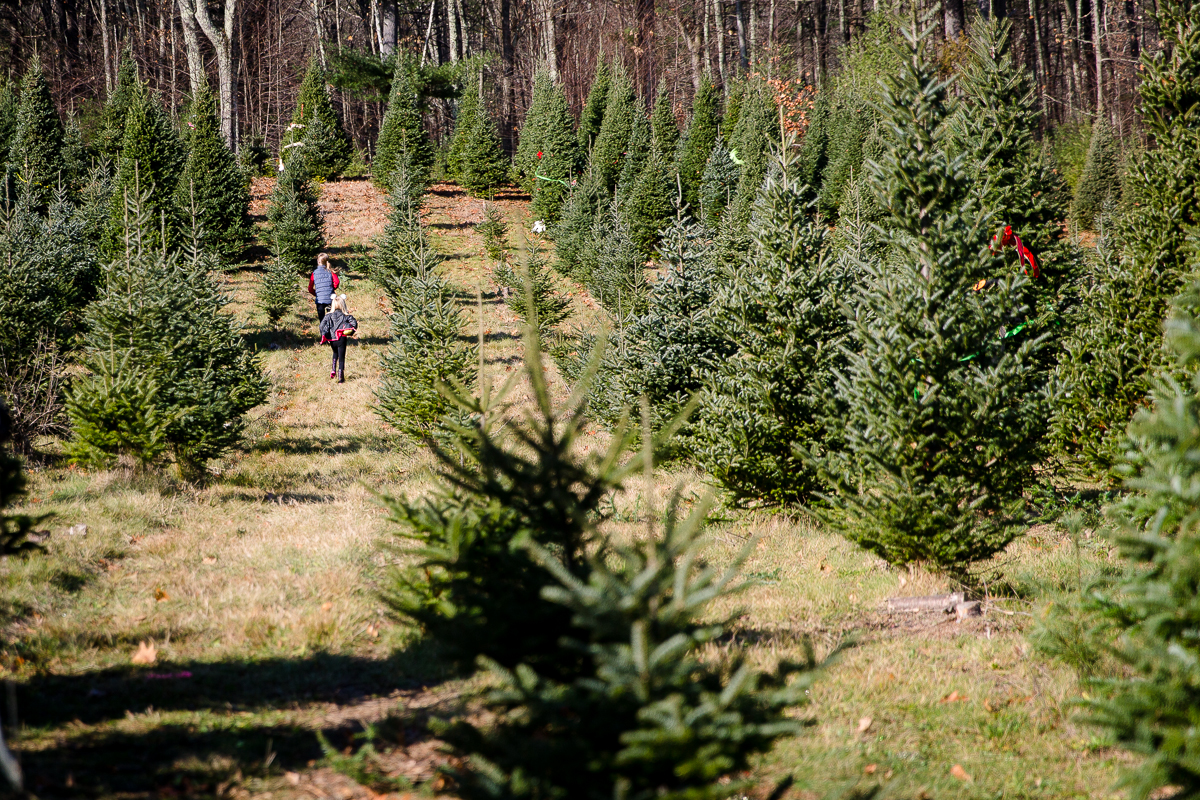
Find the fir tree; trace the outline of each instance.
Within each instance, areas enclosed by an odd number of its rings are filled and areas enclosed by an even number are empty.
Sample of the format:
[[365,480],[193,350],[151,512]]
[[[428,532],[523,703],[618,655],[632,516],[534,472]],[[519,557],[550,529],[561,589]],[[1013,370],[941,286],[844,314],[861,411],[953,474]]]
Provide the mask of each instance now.
[[653,146],[665,164],[672,164],[675,156],[680,136],[672,102],[664,80],[660,85],[651,116],[651,129]]
[[639,99],[635,101],[628,139],[621,160],[621,166],[613,195],[615,204],[619,207],[626,205],[648,160],[652,148],[651,129],[642,101]]
[[139,370],[132,351],[126,350],[118,356],[116,348],[107,353],[99,353],[86,364],[88,372],[73,383],[66,397],[66,409],[72,425],[72,438],[66,449],[73,462],[103,467],[115,464],[126,467],[146,468],[158,462],[168,450],[168,431],[176,415],[162,408],[158,400],[160,386],[153,375]]
[[828,162],[823,172],[818,197],[818,210],[825,219],[837,219],[847,184],[856,176],[863,173],[863,145],[868,130],[874,123],[873,115],[863,100],[841,99],[831,110],[828,125]]
[[713,147],[706,166],[700,188],[700,204],[698,210],[701,221],[712,230],[717,230],[724,212],[736,194],[740,177],[740,169],[733,161],[723,141],[718,140]]
[[579,122],[577,134],[580,159],[580,166],[585,166],[601,129],[611,86],[613,81],[612,71],[608,64],[601,59],[597,59],[596,68]]
[[158,222],[157,230],[145,229],[141,234],[142,245],[154,248],[178,246],[180,222],[176,202],[176,192],[184,164],[182,144],[161,106],[144,85],[136,84],[133,88],[125,124],[121,155],[113,188],[109,219],[104,238],[104,251],[107,257],[116,258],[124,253],[128,201],[139,203],[142,212]]
[[423,197],[412,184],[404,165],[407,160],[401,152],[400,166],[392,176],[388,203],[391,209],[387,223],[381,235],[375,242],[370,267],[370,274],[373,281],[390,294],[400,294],[406,278],[419,273],[423,264],[429,264],[425,270],[432,269],[431,252],[420,219]]
[[1081,228],[1092,229],[1107,203],[1117,204],[1121,198],[1121,157],[1120,146],[1106,118],[1101,117],[1093,124],[1091,137],[1080,181],[1071,208],[1071,217]]
[[[965,159],[947,152],[947,121],[954,112],[953,102],[925,49],[923,36],[905,29],[904,63],[897,75],[887,78],[881,111],[888,145],[880,161],[869,164],[877,196],[887,218],[885,234],[894,254],[894,264],[867,264],[868,284],[855,320],[856,352],[836,385],[845,410],[841,424],[850,458],[834,453],[825,462],[835,467],[822,473],[834,485],[828,499],[841,512],[824,515],[856,542],[894,564],[926,562],[965,578],[970,563],[997,553],[1016,535],[1023,490],[1032,480],[1046,398],[1038,392],[1034,358],[1041,341],[1025,337],[1010,342],[1005,330],[1025,313],[1019,302],[1025,277],[1009,275],[988,288],[974,288],[993,268],[986,244],[988,217],[980,210],[964,175]],[[806,461],[818,463],[809,450]]]
[[112,164],[102,156],[95,160],[87,173],[79,195],[78,212],[83,225],[83,235],[85,240],[93,250],[100,248],[107,225],[110,213],[113,188]]
[[[332,104],[327,87],[327,75],[318,57],[314,54],[310,57],[305,76],[301,84],[294,112],[287,133],[281,145],[285,153],[291,152],[287,145],[304,142],[299,148],[307,162],[310,175],[319,180],[327,180],[339,176],[350,162],[352,151],[351,143]],[[320,118],[319,131],[314,135],[311,130],[314,115]],[[284,155],[284,161],[288,161],[291,155]]]
[[630,230],[631,236],[645,258],[649,258],[654,254],[660,231],[671,217],[674,188],[668,164],[656,148],[652,150],[622,210],[623,216]]
[[483,221],[475,226],[475,230],[482,238],[485,252],[489,259],[500,262],[504,261],[507,247],[507,239],[508,227],[501,211],[493,204],[485,204]]
[[298,274],[296,266],[281,258],[275,258],[270,261],[263,273],[263,277],[257,291],[257,304],[264,311],[270,324],[275,327],[281,318],[295,305],[298,294]]
[[779,144],[779,128],[773,99],[768,94],[766,85],[760,81],[745,85],[740,94],[740,112],[737,116],[737,124],[729,138],[730,157],[734,158],[739,167],[738,188],[726,223],[735,231],[742,231],[749,222],[751,208],[764,180],[771,157],[772,146]]
[[482,91],[479,85],[482,79],[482,70],[470,68],[464,71],[460,93],[455,107],[454,128],[446,155],[446,170],[448,177],[459,181],[464,165],[464,157],[470,135],[480,111],[480,105],[482,101]]
[[483,103],[483,98],[479,96],[477,111],[470,117],[457,176],[460,183],[471,195],[479,197],[489,194],[505,182],[508,171],[508,161],[504,154],[492,120]]
[[645,274],[646,259],[627,225],[618,214],[610,210],[593,224],[590,246],[595,254],[595,265],[589,269],[586,284],[598,301],[620,320],[644,313],[649,289]]
[[588,279],[588,271],[584,266],[587,259],[587,251],[590,246],[593,226],[597,218],[608,205],[611,198],[590,170],[571,191],[564,206],[560,220],[553,228],[558,270],[585,283]]
[[16,129],[19,104],[17,96],[9,80],[4,80],[0,88],[0,163],[7,172],[8,157]]
[[[158,224],[147,211],[148,189],[141,198],[131,198],[128,216],[132,223],[123,237],[129,243],[120,256],[105,266],[101,296],[87,308],[82,364],[92,377],[80,382],[69,407],[74,429],[73,452],[102,454],[114,460],[121,455],[120,447],[104,436],[105,428],[80,409],[104,410],[119,401],[134,410],[135,431],[143,441],[165,422],[164,442],[184,477],[201,475],[206,462],[237,446],[245,426],[245,413],[266,400],[268,385],[256,354],[243,342],[241,328],[232,315],[220,310],[229,300],[198,262],[194,243],[188,260],[158,246]],[[129,154],[132,125],[127,128],[125,155]],[[114,399],[101,403],[96,400],[106,395]],[[136,398],[151,397],[152,406]]]
[[548,74],[540,73],[535,79],[532,103],[521,132],[517,158],[517,168],[523,178],[523,187],[532,195],[531,210],[535,218],[551,223],[557,221],[570,188],[569,180],[575,175],[580,158],[574,131],[574,121],[562,88],[551,80]]
[[49,203],[60,180],[70,180],[70,175],[64,175],[64,165],[62,157],[63,127],[52,99],[39,60],[35,56],[22,79],[20,103],[8,161],[8,184],[15,188],[14,196],[23,196],[33,208],[43,208]]
[[227,259],[234,259],[240,255],[254,234],[249,219],[249,191],[234,155],[227,145],[220,131],[215,97],[207,85],[202,85],[192,99],[187,118],[188,155],[179,184],[177,202],[184,211],[195,210],[197,222],[202,231],[205,248]]
[[799,171],[796,178],[799,183],[811,187],[815,193],[821,186],[830,158],[837,155],[830,152],[831,91],[824,89],[818,92],[813,106],[808,115],[808,125],[801,143],[797,167]]
[[681,184],[684,204],[696,214],[701,207],[700,189],[707,163],[718,137],[719,95],[707,74],[702,77],[700,87],[693,100],[692,113],[680,150],[678,173]]
[[728,83],[726,87],[725,107],[720,126],[722,139],[731,149],[736,148],[735,139],[735,133],[741,116],[743,103],[749,85],[747,79],[735,79]]
[[631,81],[623,70],[618,70],[612,79],[605,105],[603,121],[592,148],[589,168],[604,189],[610,193],[614,191],[624,164],[638,106]]
[[406,158],[409,178],[423,193],[434,158],[433,147],[422,124],[416,69],[414,64],[402,57],[398,57],[390,91],[387,109],[378,137],[372,169],[372,178],[376,185],[385,190],[390,190],[390,179],[399,165],[398,161],[402,154]]
[[536,245],[527,241],[527,257],[524,263],[516,268],[502,262],[495,272],[499,282],[516,289],[516,293],[508,302],[508,306],[529,328],[540,340],[545,341],[552,330],[571,316],[571,304],[569,299],[556,291],[556,282],[547,262]]
[[78,119],[74,114],[69,114],[64,130],[62,153],[62,182],[70,191],[72,198],[76,197],[79,191],[88,178],[88,153]]
[[808,502],[824,487],[815,468],[796,454],[794,447],[817,452],[826,452],[835,429],[834,374],[845,369],[849,327],[840,305],[861,290],[854,270],[829,256],[827,227],[814,216],[809,188],[797,179],[802,170],[796,155],[787,148],[760,195],[750,233],[752,245],[747,255],[730,266],[731,274],[718,285],[710,324],[726,338],[725,349],[738,351],[734,357],[721,359],[702,399],[695,450],[702,465],[737,499],[764,499],[773,503]]
[[276,259],[283,261],[294,269],[307,269],[325,246],[323,219],[317,203],[317,194],[307,174],[304,159],[290,159],[272,191],[267,211],[272,252]]
[[1081,455],[1095,471],[1108,470],[1121,449],[1122,431],[1148,391],[1148,378],[1162,365],[1161,326],[1169,300],[1196,265],[1191,237],[1200,221],[1200,199],[1191,176],[1200,174],[1200,118],[1193,109],[1200,94],[1200,38],[1191,4],[1173,0],[1159,7],[1166,48],[1157,55],[1143,55],[1143,80],[1139,85],[1147,128],[1157,145],[1131,164],[1122,187],[1127,211],[1113,237],[1125,247],[1102,261],[1094,288],[1084,295],[1057,371],[1067,399],[1056,407],[1053,432],[1057,444],[1069,453]]
[[139,85],[136,65],[128,48],[122,51],[118,67],[116,85],[107,99],[102,113],[97,145],[99,152],[111,159],[114,163],[118,163],[124,142],[126,120]]

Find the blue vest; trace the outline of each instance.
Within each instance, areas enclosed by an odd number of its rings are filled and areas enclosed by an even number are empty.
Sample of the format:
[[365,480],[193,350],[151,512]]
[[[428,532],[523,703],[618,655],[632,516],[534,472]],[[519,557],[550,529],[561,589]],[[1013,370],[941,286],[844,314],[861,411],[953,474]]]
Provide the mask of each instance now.
[[313,272],[313,284],[316,302],[326,306],[331,303],[334,289],[333,282],[333,273],[328,269],[319,265]]

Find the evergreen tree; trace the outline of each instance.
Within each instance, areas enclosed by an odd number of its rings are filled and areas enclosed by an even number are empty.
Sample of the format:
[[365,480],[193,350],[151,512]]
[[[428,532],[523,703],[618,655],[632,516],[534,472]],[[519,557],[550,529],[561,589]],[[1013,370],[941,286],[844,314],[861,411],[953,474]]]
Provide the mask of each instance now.
[[491,193],[506,181],[508,170],[508,159],[504,154],[494,124],[483,103],[483,98],[479,96],[477,111],[470,119],[457,176],[459,183],[473,196],[481,197]]
[[[288,145],[304,142],[298,149],[306,160],[311,176],[322,181],[338,177],[349,164],[352,154],[352,146],[329,96],[327,74],[316,54],[310,57],[305,76],[301,84],[290,126],[282,144],[283,152],[291,154]],[[318,132],[314,134],[311,130],[314,116],[319,117]],[[290,159],[291,155],[284,155],[285,162]]]
[[600,132],[613,79],[612,71],[608,64],[601,59],[597,59],[596,68],[579,122],[577,134],[580,160],[580,167],[585,166]]
[[814,192],[821,187],[829,161],[836,153],[831,153],[830,133],[831,115],[831,90],[823,89],[818,92],[813,106],[808,115],[808,126],[802,138],[797,166],[799,172],[796,177],[798,183],[811,187]]
[[1108,203],[1117,204],[1121,198],[1121,157],[1120,146],[1107,119],[1102,116],[1093,124],[1091,137],[1080,181],[1071,209],[1071,217],[1081,228],[1092,229]]
[[130,50],[126,49],[122,51],[118,67],[116,85],[106,101],[102,114],[97,144],[99,152],[111,159],[114,163],[118,163],[124,142],[126,120],[139,85],[137,69]]
[[659,233],[671,217],[674,188],[668,164],[656,148],[652,148],[648,159],[622,210],[624,219],[630,230],[631,236],[645,258],[649,258],[654,254],[659,238]]
[[35,208],[44,208],[50,201],[60,180],[70,180],[70,175],[65,175],[62,155],[63,127],[52,99],[39,60],[35,56],[22,79],[20,103],[8,161],[8,184],[14,188],[14,196],[24,196],[29,205]]
[[482,70],[469,68],[464,71],[460,93],[455,106],[454,128],[446,155],[446,174],[454,180],[460,180],[464,164],[464,158],[470,136],[480,111],[482,92],[479,86],[482,74]]
[[741,231],[749,223],[750,211],[766,175],[772,156],[772,145],[779,146],[779,126],[773,99],[769,95],[765,82],[755,81],[744,86],[740,94],[740,111],[737,117],[737,124],[729,138],[729,153],[739,167],[738,189],[731,210],[730,221],[734,229]]
[[528,241],[526,262],[516,269],[502,261],[495,272],[501,284],[516,288],[516,293],[508,302],[509,307],[530,329],[540,340],[545,341],[552,330],[571,316],[571,304],[569,299],[556,291],[556,282],[547,261],[534,243]]
[[634,113],[630,125],[629,135],[621,161],[622,165],[617,180],[613,197],[617,207],[625,206],[635,187],[652,149],[651,128],[642,102],[639,98],[635,103]]
[[508,226],[501,211],[493,204],[485,204],[483,221],[475,226],[475,230],[482,238],[486,255],[492,260],[500,262],[504,261],[507,247]]
[[100,247],[107,227],[111,208],[113,185],[112,165],[103,155],[94,161],[87,173],[79,195],[78,213],[82,222],[84,239],[94,251]]
[[317,201],[317,194],[307,174],[304,160],[293,158],[288,161],[271,194],[267,211],[272,253],[279,260],[298,270],[308,268],[325,245],[323,220]]
[[1113,233],[1125,247],[1101,261],[1093,290],[1085,293],[1057,372],[1067,398],[1056,407],[1054,426],[1055,442],[1067,452],[1080,455],[1097,471],[1109,469],[1121,449],[1122,431],[1148,391],[1148,378],[1162,365],[1161,328],[1169,300],[1196,265],[1191,237],[1200,223],[1200,199],[1192,176],[1200,173],[1200,118],[1194,110],[1200,91],[1200,35],[1194,20],[1194,6],[1180,0],[1171,0],[1159,7],[1166,48],[1156,55],[1144,55],[1141,92],[1147,129],[1157,145],[1131,164],[1123,188],[1127,212]]
[[[268,384],[256,355],[243,341],[241,328],[232,315],[219,310],[230,301],[198,262],[195,250],[188,260],[160,248],[159,224],[147,210],[148,189],[141,198],[130,199],[130,230],[120,238],[130,243],[120,256],[105,266],[100,298],[87,307],[82,364],[90,376],[78,382],[67,410],[72,417],[75,454],[115,461],[128,444],[106,438],[104,425],[96,425],[92,412],[113,408],[118,400],[138,412],[131,415],[143,454],[163,424],[162,438],[184,477],[201,475],[205,462],[235,447],[241,438],[247,412],[267,399]],[[125,157],[130,156],[133,119],[126,133]]]
[[[829,499],[838,511],[824,516],[862,546],[894,564],[926,562],[965,578],[970,563],[998,552],[1016,535],[1023,490],[1032,481],[1047,398],[1038,392],[1035,359],[1041,341],[1027,337],[1011,339],[1006,330],[1026,312],[1019,302],[1024,276],[1008,275],[991,287],[974,288],[994,267],[986,245],[987,215],[980,210],[964,171],[966,159],[947,150],[947,122],[956,109],[923,44],[926,35],[904,30],[904,63],[897,75],[887,77],[881,111],[887,139],[884,156],[869,165],[880,205],[888,216],[885,234],[895,262],[866,264],[869,281],[854,323],[857,348],[836,386],[846,411],[840,425],[850,456],[831,453],[822,476],[833,484]],[[819,462],[810,450],[804,455],[810,464]]]
[[402,154],[406,158],[408,175],[414,186],[420,186],[423,193],[428,181],[428,175],[434,159],[434,149],[422,124],[416,68],[407,58],[398,57],[390,91],[387,108],[377,142],[372,169],[372,178],[376,185],[385,190],[390,190],[390,179],[399,165],[398,160]]
[[64,130],[62,153],[62,181],[74,198],[87,180],[89,168],[88,164],[89,158],[82,131],[77,118],[74,114],[69,114]]
[[381,235],[374,243],[374,250],[370,265],[370,275],[373,281],[390,294],[402,293],[405,280],[421,271],[421,266],[429,261],[432,252],[420,222],[420,213],[423,203],[423,195],[419,194],[409,178],[405,165],[407,158],[401,153],[400,166],[392,176],[388,202],[391,209],[388,221]]
[[249,191],[234,155],[221,135],[215,97],[207,85],[202,85],[191,100],[187,121],[188,155],[179,184],[177,201],[181,209],[194,212],[202,233],[205,248],[227,259],[237,258],[251,239],[253,231],[249,218]]
[[281,318],[295,305],[298,294],[298,274],[296,266],[281,258],[275,258],[268,263],[257,291],[257,304],[264,311],[270,324],[275,327]]
[[733,161],[728,150],[723,141],[719,140],[714,145],[706,166],[700,188],[700,204],[698,208],[700,220],[711,230],[717,230],[724,212],[733,199],[737,191],[740,177],[740,169]]
[[705,74],[693,101],[692,113],[680,151],[678,173],[681,184],[684,203],[695,215],[701,207],[700,188],[708,160],[718,137],[719,95],[709,76]]
[[124,138],[110,205],[110,214],[104,237],[104,251],[107,257],[114,258],[123,255],[126,248],[125,235],[127,231],[127,201],[139,203],[142,212],[158,223],[157,229],[144,229],[140,235],[141,245],[153,248],[174,247],[178,245],[180,223],[175,197],[184,163],[182,145],[169,119],[157,101],[145,86],[137,83],[133,88],[125,123]]
[[863,99],[842,99],[831,109],[828,124],[828,161],[823,171],[818,198],[818,210],[825,219],[837,220],[847,184],[863,173],[863,144],[869,129],[875,122],[873,115]]
[[375,411],[382,419],[396,429],[415,438],[426,438],[448,431],[449,416],[456,408],[442,388],[456,384],[469,387],[474,381],[478,354],[476,346],[464,343],[467,320],[451,289],[444,280],[427,269],[403,278],[401,291],[389,293],[394,305],[391,320],[392,339],[381,361],[383,377],[375,399]]
[[611,193],[615,190],[627,153],[638,105],[631,82],[623,70],[617,70],[611,81],[601,126],[592,148],[589,169],[607,192]]
[[653,145],[662,160],[668,165],[672,164],[675,156],[680,136],[672,102],[664,80],[660,85],[651,116],[651,128]]
[[606,190],[601,186],[593,173],[589,171],[571,191],[563,208],[560,220],[552,229],[556,247],[557,266],[559,271],[585,283],[589,278],[586,266],[587,254],[592,238],[592,229],[598,217],[609,204],[610,198]]
[[517,155],[517,167],[523,178],[523,187],[532,195],[531,210],[535,218],[551,223],[557,222],[562,207],[570,190],[570,182],[581,159],[574,129],[574,121],[563,88],[552,81],[547,73],[540,73],[535,80],[532,103],[520,136],[520,144]]
[[17,96],[9,80],[4,80],[0,86],[0,163],[7,171],[8,157],[16,129],[19,104]]
[[595,263],[588,271],[586,284],[597,300],[620,321],[645,312],[649,285],[645,275],[646,259],[627,225],[618,214],[611,210],[599,217],[592,230],[590,247],[595,255]]
[[749,84],[747,80],[735,78],[728,83],[726,87],[725,107],[721,122],[721,136],[728,147],[736,149],[735,135],[742,111],[742,107]]
[[855,270],[829,256],[827,227],[814,217],[809,188],[797,180],[802,168],[796,155],[788,148],[762,190],[750,232],[752,244],[747,255],[730,266],[731,274],[718,285],[710,324],[726,337],[725,349],[738,354],[721,360],[703,395],[695,447],[699,461],[736,499],[764,499],[773,503],[808,502],[823,488],[816,469],[795,453],[795,447],[822,453],[835,441],[834,374],[845,369],[849,327],[840,305],[861,291]]

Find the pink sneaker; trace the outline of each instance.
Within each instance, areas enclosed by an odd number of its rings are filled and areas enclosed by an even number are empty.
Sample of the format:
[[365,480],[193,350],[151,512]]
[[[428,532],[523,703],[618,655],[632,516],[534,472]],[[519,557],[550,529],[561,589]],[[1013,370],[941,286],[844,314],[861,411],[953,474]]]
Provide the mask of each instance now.
[[336,377],[336,373],[335,371],[331,371],[329,378],[332,379]]

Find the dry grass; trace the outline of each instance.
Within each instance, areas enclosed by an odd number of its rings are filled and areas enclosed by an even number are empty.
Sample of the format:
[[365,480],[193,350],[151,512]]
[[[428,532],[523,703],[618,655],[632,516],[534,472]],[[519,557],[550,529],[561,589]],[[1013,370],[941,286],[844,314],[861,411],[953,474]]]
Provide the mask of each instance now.
[[[329,349],[315,345],[315,319],[306,295],[273,331],[252,302],[260,271],[248,267],[224,278],[274,386],[269,402],[252,413],[244,448],[215,464],[209,484],[195,487],[165,477],[47,467],[33,474],[29,511],[54,513],[45,556],[0,564],[0,600],[9,612],[3,674],[15,681],[24,728],[16,740],[37,797],[368,797],[374,794],[323,767],[314,731],[323,731],[340,750],[368,723],[384,723],[382,771],[416,781],[428,778],[438,757],[421,728],[422,717],[459,708],[468,685],[447,678],[430,648],[384,615],[377,594],[386,561],[378,546],[389,530],[372,492],[425,493],[432,487],[429,455],[379,422],[370,407],[387,333],[384,297],[365,276],[362,255],[383,224],[386,206],[369,182],[325,184],[322,197],[334,256],[362,334],[347,355],[347,384],[328,380]],[[944,580],[920,571],[898,573],[805,519],[765,511],[729,513],[711,528],[710,561],[727,564],[749,541],[757,541],[745,569],[753,585],[719,611],[743,610],[738,629],[721,647],[745,649],[758,662],[798,656],[809,640],[822,652],[855,641],[828,670],[804,713],[817,721],[807,735],[783,744],[760,768],[765,783],[792,772],[798,780],[788,797],[820,797],[845,785],[881,783],[883,797],[1108,797],[1123,759],[1071,718],[1073,678],[1029,653],[1023,633],[1046,590],[1073,583],[1075,552],[1063,536],[1046,529],[1010,547],[1004,571],[1023,599],[992,603],[984,618],[960,624],[932,617],[891,618],[879,609],[888,595],[943,592]],[[500,380],[522,364],[517,320],[499,300],[473,224],[482,219],[482,204],[438,185],[427,199],[426,223],[473,318],[481,294],[487,374]],[[647,508],[661,509],[675,486],[689,504],[709,490],[702,474],[680,468],[659,474],[649,497],[641,484],[614,498],[616,535],[644,536]],[[598,324],[599,312],[582,288],[563,281],[582,327]],[[500,198],[516,244],[532,222],[522,200]],[[135,668],[129,659],[141,640],[155,643],[159,663]],[[1112,559],[1107,549],[1089,542],[1084,554],[1089,570]],[[557,396],[566,391],[551,364],[548,374]],[[271,181],[258,181],[254,193],[260,206]],[[68,527],[87,524],[87,536],[69,536]],[[967,782],[949,772],[956,763],[972,778]],[[591,442],[602,447],[606,435],[597,428]]]

